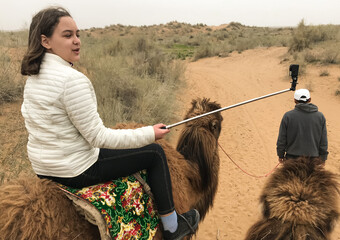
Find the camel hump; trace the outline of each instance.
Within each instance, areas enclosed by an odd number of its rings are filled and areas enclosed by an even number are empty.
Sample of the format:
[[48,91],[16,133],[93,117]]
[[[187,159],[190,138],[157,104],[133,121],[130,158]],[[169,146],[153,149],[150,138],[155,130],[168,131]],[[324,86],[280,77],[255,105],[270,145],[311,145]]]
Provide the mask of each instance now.
[[[339,190],[336,175],[324,169],[321,159],[315,158],[311,158],[301,157],[297,159],[286,160],[282,166],[274,172],[268,180],[263,190],[260,200],[263,205],[263,214],[261,219],[248,230],[247,240],[258,239],[277,239],[278,236],[293,240],[302,239],[306,236],[311,237],[307,239],[327,239],[334,227],[335,223],[339,216],[338,204]],[[270,233],[270,237],[266,236]]]
[[267,185],[264,191],[263,199],[266,203],[270,217],[297,224],[308,224],[316,226],[321,222],[326,222],[336,209],[331,206],[336,206],[338,186],[337,185],[336,176],[330,172],[325,170],[321,164],[322,162],[316,158],[301,158],[288,160],[281,169],[276,172],[271,179],[271,183]]

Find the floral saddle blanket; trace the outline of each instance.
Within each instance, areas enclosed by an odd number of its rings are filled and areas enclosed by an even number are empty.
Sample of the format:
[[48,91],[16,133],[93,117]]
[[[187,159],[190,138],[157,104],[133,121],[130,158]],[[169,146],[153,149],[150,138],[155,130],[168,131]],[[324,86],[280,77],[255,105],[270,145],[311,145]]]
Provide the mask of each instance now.
[[[149,239],[153,239],[159,226],[159,218],[155,209],[152,198],[144,191],[143,186],[134,175],[117,179],[108,182],[79,189],[73,188],[59,184],[59,188],[64,191],[67,197],[71,199],[79,212],[91,223],[97,225],[102,239],[139,239],[144,240]],[[142,171],[138,177],[146,182],[146,171]]]

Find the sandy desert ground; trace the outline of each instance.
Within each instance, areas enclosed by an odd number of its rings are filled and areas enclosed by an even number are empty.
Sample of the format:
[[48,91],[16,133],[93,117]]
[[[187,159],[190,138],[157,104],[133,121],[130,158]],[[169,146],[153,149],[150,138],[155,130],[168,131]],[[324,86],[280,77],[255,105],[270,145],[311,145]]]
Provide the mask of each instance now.
[[[213,207],[199,228],[195,240],[237,240],[244,239],[246,233],[249,228],[260,216],[260,207],[258,201],[261,191],[267,179],[263,176],[274,168],[278,162],[276,154],[276,143],[279,125],[283,114],[294,107],[293,98],[293,92],[289,91],[278,95],[221,112],[224,119],[219,143],[233,160],[246,172],[260,177],[249,176],[242,171],[220,150],[221,166],[218,192]],[[179,97],[183,107],[181,111],[183,114],[189,106],[191,99],[198,97],[206,97],[218,102],[224,107],[286,89],[290,89],[289,64],[283,60],[288,49],[283,47],[276,48],[261,48],[240,53],[233,53],[227,58],[209,58],[189,63],[186,71],[187,85]],[[308,66],[305,75],[299,76],[297,88],[310,88],[312,100],[324,114],[327,120],[329,147],[329,157],[326,164],[326,169],[339,174],[340,170],[340,97],[334,94],[339,87],[340,66]],[[340,224],[338,223],[332,236],[334,240],[340,240]],[[326,68],[330,76],[320,77],[320,72]],[[180,126],[171,129],[174,137],[179,130]]]

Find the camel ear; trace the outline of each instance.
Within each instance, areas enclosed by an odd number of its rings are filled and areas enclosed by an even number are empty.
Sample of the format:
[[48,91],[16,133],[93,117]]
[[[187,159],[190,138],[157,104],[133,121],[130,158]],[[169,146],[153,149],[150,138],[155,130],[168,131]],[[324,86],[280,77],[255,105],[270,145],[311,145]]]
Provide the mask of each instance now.
[[197,105],[197,101],[198,102],[195,98],[194,101],[193,99],[191,105],[192,103],[192,109],[195,109]]
[[221,107],[221,105],[215,102],[208,102],[208,105],[211,110],[214,110],[222,108]]

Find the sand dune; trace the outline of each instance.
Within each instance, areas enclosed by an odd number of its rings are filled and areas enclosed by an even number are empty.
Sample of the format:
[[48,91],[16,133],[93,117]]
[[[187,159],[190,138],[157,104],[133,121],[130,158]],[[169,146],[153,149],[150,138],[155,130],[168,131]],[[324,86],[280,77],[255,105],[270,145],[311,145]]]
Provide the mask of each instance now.
[[[274,168],[278,162],[276,154],[276,143],[279,125],[283,114],[294,107],[293,98],[293,92],[289,91],[278,95],[225,111],[222,114],[224,118],[223,127],[219,143],[231,158],[246,172],[255,176],[250,176],[243,172],[220,150],[221,163],[219,187],[214,206],[201,225],[195,239],[200,240],[218,239],[235,240],[244,239],[247,229],[260,217],[260,207],[258,203],[258,199],[266,180],[263,176]],[[183,107],[180,113],[183,117],[184,110],[188,109],[191,99],[198,97],[207,97],[218,102],[224,107],[278,91],[289,89],[291,80],[288,74],[289,64],[285,62],[281,63],[288,48],[276,48],[263,48],[246,51],[240,54],[234,53],[226,58],[213,58],[203,59],[189,64],[186,71],[187,85],[179,97]],[[340,70],[338,66],[330,66],[326,68],[330,74],[326,77],[319,77],[322,67],[307,67],[306,75],[298,78],[298,88],[310,88],[312,100],[324,114],[327,120],[329,143],[329,158],[325,167],[335,173],[340,173],[340,97],[334,94],[339,85]],[[336,240],[340,240],[340,224],[338,223],[332,236]],[[175,136],[180,127],[171,129]]]

